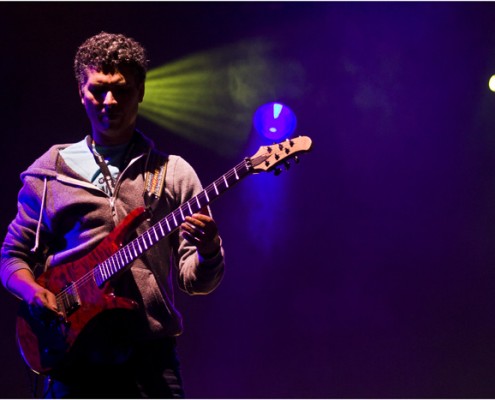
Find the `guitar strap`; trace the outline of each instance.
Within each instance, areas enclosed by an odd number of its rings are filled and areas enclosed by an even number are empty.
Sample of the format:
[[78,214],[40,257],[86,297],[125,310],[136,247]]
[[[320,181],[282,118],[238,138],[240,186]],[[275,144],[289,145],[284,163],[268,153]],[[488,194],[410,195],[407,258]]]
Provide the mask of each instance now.
[[145,176],[145,187],[143,195],[145,203],[148,209],[153,212],[156,207],[164,186],[168,160],[167,156],[162,156],[155,152],[151,151],[148,161],[148,167]]
[[103,156],[99,154],[96,150],[94,141],[90,135],[86,136],[86,140],[88,147],[92,153],[103,175],[108,190],[110,194],[114,194],[115,185],[115,181],[107,165]]

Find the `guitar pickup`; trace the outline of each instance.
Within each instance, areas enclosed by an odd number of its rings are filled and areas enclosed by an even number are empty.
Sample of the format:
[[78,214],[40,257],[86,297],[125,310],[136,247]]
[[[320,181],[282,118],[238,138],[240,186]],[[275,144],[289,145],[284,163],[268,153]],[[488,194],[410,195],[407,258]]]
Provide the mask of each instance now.
[[76,286],[72,282],[65,287],[59,295],[60,300],[62,308],[65,312],[66,318],[68,317],[80,307],[81,305],[80,297]]

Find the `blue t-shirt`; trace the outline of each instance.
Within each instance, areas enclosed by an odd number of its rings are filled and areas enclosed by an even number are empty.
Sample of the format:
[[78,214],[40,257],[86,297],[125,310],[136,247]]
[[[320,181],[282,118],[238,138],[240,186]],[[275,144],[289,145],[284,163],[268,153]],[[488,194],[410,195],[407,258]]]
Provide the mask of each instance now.
[[[93,154],[88,147],[86,139],[75,143],[60,151],[62,157],[69,167],[100,189],[111,195],[108,187],[105,182],[104,176]],[[104,159],[115,182],[121,170],[123,161],[127,151],[128,143],[114,146],[95,146],[96,150]]]

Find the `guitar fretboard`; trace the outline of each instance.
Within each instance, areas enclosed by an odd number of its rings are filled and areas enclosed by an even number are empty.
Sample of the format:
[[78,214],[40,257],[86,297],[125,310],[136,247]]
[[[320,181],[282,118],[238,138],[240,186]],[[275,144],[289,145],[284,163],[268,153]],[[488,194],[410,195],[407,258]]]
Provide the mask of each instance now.
[[250,159],[247,158],[209,185],[197,195],[187,201],[151,227],[145,232],[124,246],[103,262],[96,266],[93,271],[95,281],[99,288],[114,275],[128,265],[160,240],[174,231],[185,221],[186,217],[196,213],[216,199],[242,179],[249,175],[252,171]]

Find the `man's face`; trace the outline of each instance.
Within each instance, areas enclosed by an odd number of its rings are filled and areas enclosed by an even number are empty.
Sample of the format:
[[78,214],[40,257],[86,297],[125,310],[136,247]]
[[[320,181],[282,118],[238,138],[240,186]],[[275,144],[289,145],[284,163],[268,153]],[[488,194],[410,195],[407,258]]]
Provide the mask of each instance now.
[[134,75],[125,68],[109,73],[88,69],[86,82],[80,88],[81,101],[85,108],[92,127],[93,137],[98,144],[105,145],[119,144],[129,140],[133,134],[138,111],[138,104],[143,100],[144,92],[144,84],[138,84]]

